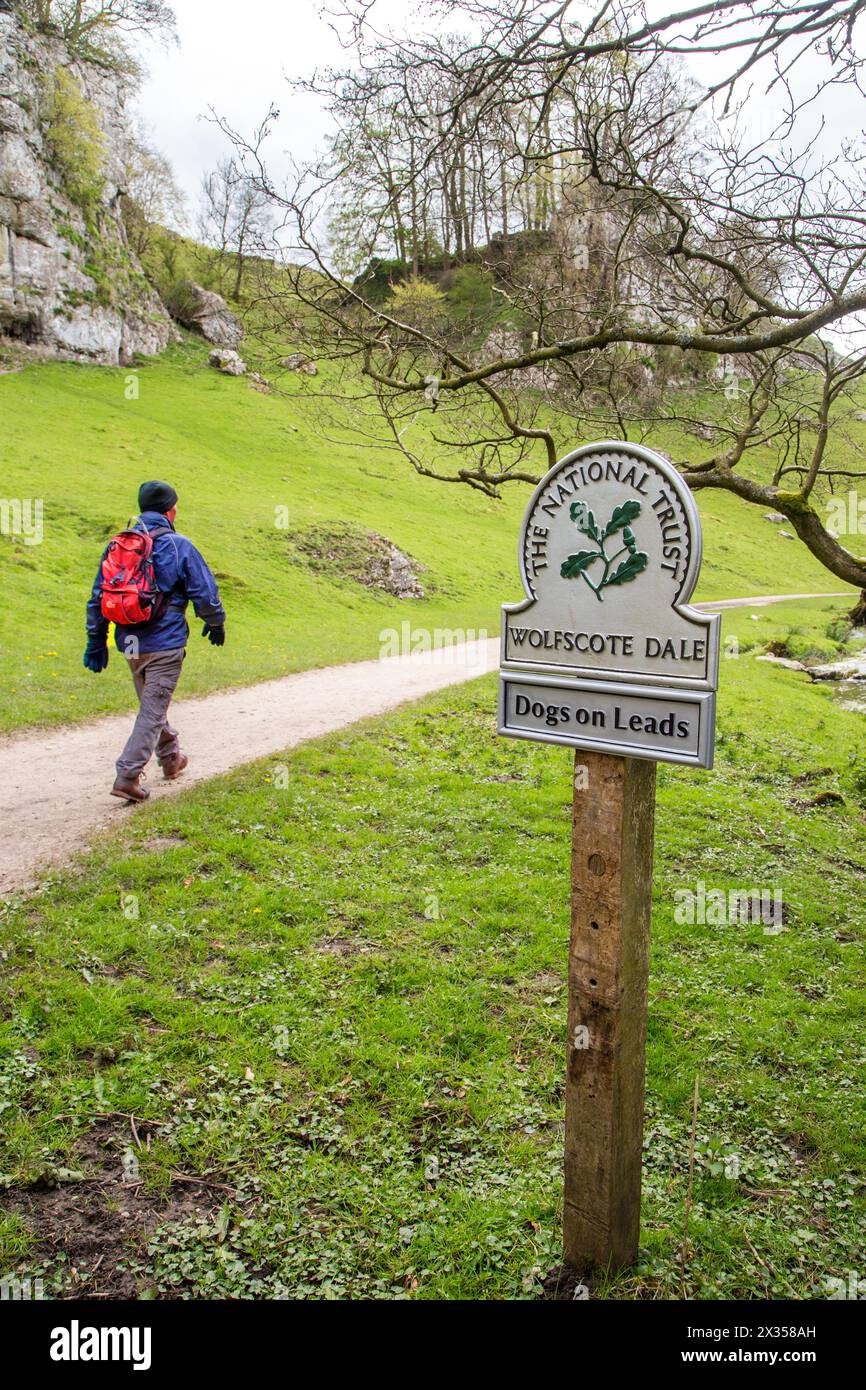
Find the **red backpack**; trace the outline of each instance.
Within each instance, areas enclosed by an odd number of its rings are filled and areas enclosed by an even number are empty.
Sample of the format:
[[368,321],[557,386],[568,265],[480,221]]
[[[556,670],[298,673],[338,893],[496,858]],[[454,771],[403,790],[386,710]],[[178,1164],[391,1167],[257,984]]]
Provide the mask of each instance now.
[[165,609],[169,596],[157,590],[152,556],[153,540],[160,535],[169,533],[170,527],[155,528],[152,532],[131,527],[119,533],[111,540],[101,566],[102,582],[101,610],[104,617],[120,626],[137,625],[157,618]]

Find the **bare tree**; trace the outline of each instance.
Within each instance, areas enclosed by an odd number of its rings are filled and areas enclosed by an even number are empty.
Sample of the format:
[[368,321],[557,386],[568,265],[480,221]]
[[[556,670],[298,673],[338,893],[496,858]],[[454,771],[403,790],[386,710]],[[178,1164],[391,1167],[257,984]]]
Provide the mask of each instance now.
[[[613,0],[590,16],[572,0],[440,1],[433,10],[474,18],[474,34],[461,41],[437,33],[382,37],[370,24],[368,3],[344,11],[354,24],[354,67],[314,79],[319,90],[331,90],[343,123],[343,154],[302,171],[292,189],[276,190],[258,154],[237,142],[251,178],[281,205],[293,237],[290,293],[264,291],[276,322],[345,366],[347,395],[358,401],[357,375],[368,385],[370,439],[403,451],[420,472],[496,494],[510,480],[532,481],[557,455],[556,418],[567,405],[595,434],[603,417],[622,435],[639,428],[634,401],[642,377],[701,360],[704,372],[724,361],[745,392],[737,419],[701,422],[714,446],[700,461],[680,464],[691,486],[720,488],[784,514],[812,553],[837,577],[866,588],[866,558],[851,553],[822,521],[819,508],[834,485],[866,474],[857,464],[841,467],[829,433],[865,370],[858,344],[866,302],[866,180],[862,153],[845,147],[823,160],[815,151],[812,112],[828,87],[860,80],[852,30],[866,0],[806,0],[798,5],[761,0],[698,5],[650,22],[637,0]],[[539,257],[506,270],[489,258],[511,330],[473,344],[457,343],[446,328],[407,322],[337,274],[317,233],[334,192],[355,176],[356,138],[384,110],[397,110],[413,141],[411,162],[389,153],[392,181],[387,197],[371,200],[367,244],[383,233],[394,207],[440,198],[460,256],[478,236],[478,221],[469,192],[473,170],[483,167],[486,188],[505,189],[508,216],[520,205],[523,228],[546,233]],[[778,120],[765,139],[748,138],[736,120],[749,114],[743,83],[760,81],[772,91]],[[681,69],[683,51],[716,53],[713,83],[702,89]],[[815,89],[804,94],[795,80],[798,60],[806,49],[824,62]],[[750,466],[760,446],[778,456],[769,476]],[[413,427],[423,414],[436,415],[427,434]]]
[[203,179],[198,225],[202,240],[217,251],[221,282],[232,272],[232,294],[235,301],[240,298],[248,258],[259,250],[271,225],[271,199],[255,180],[248,177],[234,158],[224,158]]
[[127,142],[124,165],[124,184],[122,199],[124,223],[131,248],[139,259],[147,255],[152,246],[155,232],[171,223],[182,223],[185,213],[185,199],[177,184],[169,161],[151,145],[144,135],[131,132]]

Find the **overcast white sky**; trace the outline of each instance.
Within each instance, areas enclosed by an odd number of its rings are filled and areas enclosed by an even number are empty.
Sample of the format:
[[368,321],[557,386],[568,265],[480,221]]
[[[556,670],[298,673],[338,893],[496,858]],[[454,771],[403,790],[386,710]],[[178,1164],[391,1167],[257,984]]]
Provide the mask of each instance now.
[[194,204],[203,175],[227,149],[225,137],[204,118],[212,107],[246,135],[261,121],[271,102],[281,111],[280,127],[269,143],[269,165],[288,168],[288,159],[280,157],[284,150],[301,161],[321,146],[326,126],[315,99],[290,95],[285,76],[308,75],[316,66],[341,62],[345,57],[332,31],[319,16],[319,0],[174,0],[180,47],[150,50],[146,57],[149,74],[136,105],[155,145],[170,159],[180,185]]
[[[281,121],[268,146],[268,163],[273,173],[288,169],[290,156],[301,162],[322,145],[327,125],[315,99],[289,94],[285,76],[308,75],[317,65],[342,64],[346,57],[320,11],[320,0],[172,0],[178,21],[179,47],[151,50],[147,57],[149,72],[137,106],[156,146],[168,157],[194,211],[202,176],[227,149],[224,136],[205,119],[210,106],[246,135],[253,131],[272,101],[281,111]],[[832,99],[830,130],[822,143],[836,148],[843,137],[860,134],[866,121],[863,98],[851,90],[837,90]],[[412,15],[412,0],[377,0],[375,12],[380,22],[399,26]],[[750,111],[750,124],[755,131],[772,122],[775,104],[758,100]],[[713,79],[715,60],[705,59],[694,68],[697,78]],[[667,0],[650,0],[649,11],[670,9]]]

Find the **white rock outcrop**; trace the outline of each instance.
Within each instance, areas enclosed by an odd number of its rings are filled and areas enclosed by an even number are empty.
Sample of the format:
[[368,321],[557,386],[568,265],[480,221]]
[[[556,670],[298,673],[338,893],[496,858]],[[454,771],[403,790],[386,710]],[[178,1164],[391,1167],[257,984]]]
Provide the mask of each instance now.
[[[112,365],[125,364],[137,353],[152,355],[161,352],[176,332],[158,296],[149,288],[128,245],[119,203],[124,183],[124,155],[128,137],[125,116],[126,83],[123,76],[89,64],[73,61],[60,41],[28,33],[13,13],[0,9],[0,334],[42,347],[57,356]],[[103,185],[99,205],[89,220],[65,191],[62,177],[54,166],[45,132],[46,86],[59,68],[74,76],[96,115],[103,138]]]
[[247,370],[246,364],[235,350],[226,348],[216,348],[209,355],[209,365],[225,374],[233,376],[243,376]]
[[282,359],[281,365],[288,370],[294,371],[313,376],[318,375],[318,368],[315,362],[306,357],[302,352],[295,352]]
[[237,348],[245,335],[241,321],[229,308],[222,296],[189,280],[184,286],[171,307],[174,317],[185,326],[201,333],[205,340],[220,347]]

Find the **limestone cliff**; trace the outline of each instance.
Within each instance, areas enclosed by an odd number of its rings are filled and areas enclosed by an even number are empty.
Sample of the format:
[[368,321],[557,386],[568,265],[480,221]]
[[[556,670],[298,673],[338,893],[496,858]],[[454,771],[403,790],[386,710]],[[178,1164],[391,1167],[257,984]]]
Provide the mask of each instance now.
[[121,213],[127,131],[125,118],[126,80],[120,73],[70,59],[61,42],[28,33],[13,14],[0,5],[0,333],[41,347],[56,356],[113,365],[127,363],[134,353],[154,354],[162,351],[175,331],[161,302],[148,284],[128,245]]

